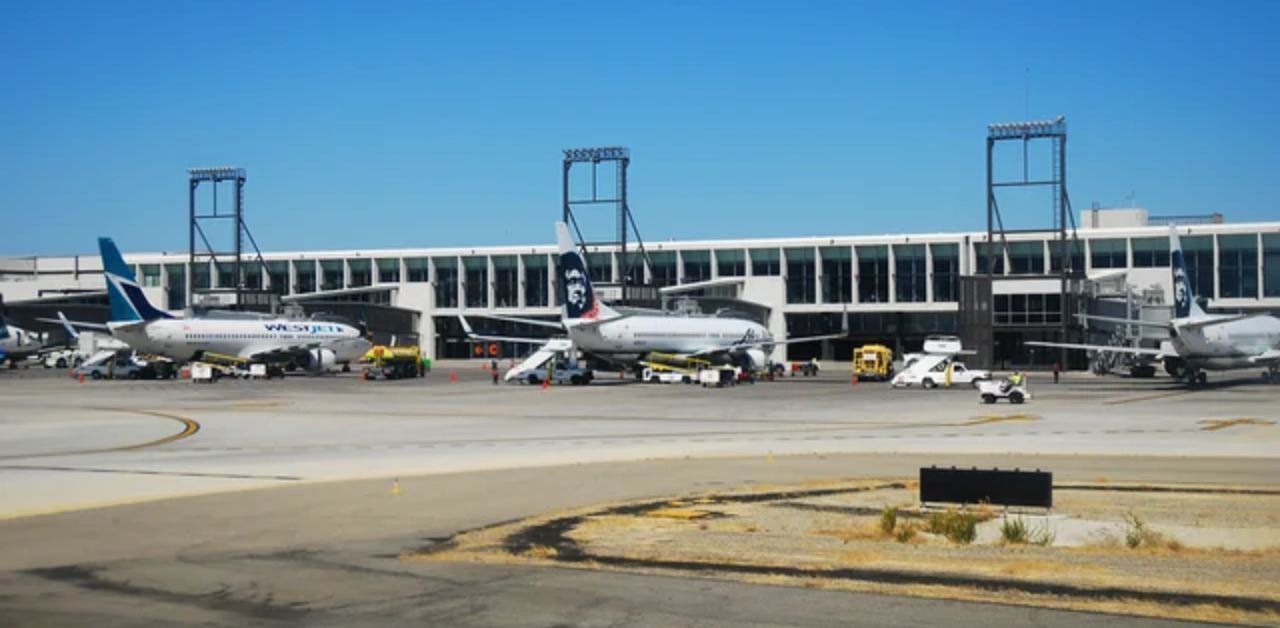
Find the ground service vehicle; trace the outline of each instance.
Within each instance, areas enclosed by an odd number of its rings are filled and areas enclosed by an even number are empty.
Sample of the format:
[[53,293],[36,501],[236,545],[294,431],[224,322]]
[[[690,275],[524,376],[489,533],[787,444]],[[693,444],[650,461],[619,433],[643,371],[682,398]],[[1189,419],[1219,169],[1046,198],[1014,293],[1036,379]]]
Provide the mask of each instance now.
[[990,372],[983,370],[969,369],[961,362],[952,360],[949,356],[926,355],[916,361],[908,368],[894,376],[892,380],[892,387],[909,387],[918,385],[924,388],[932,388],[949,385],[973,385],[975,388],[978,382],[990,380]]
[[382,378],[387,380],[419,377],[423,375],[421,353],[419,346],[388,346],[378,345],[370,349],[360,360],[366,364],[363,371],[364,379],[375,379]]
[[[551,371],[550,381],[557,384],[566,384],[580,385],[589,383],[592,379],[592,372],[588,370],[562,362],[557,362]],[[547,378],[548,369],[544,368],[528,372],[525,381],[532,385],[540,384]]]
[[1008,399],[1011,404],[1021,404],[1030,399],[1031,395],[1025,384],[1025,379],[1023,384],[1013,385],[1007,382],[980,381],[978,385],[982,402],[986,404],[994,404],[1000,399]]
[[852,368],[855,376],[860,380],[887,381],[893,377],[894,370],[892,364],[893,355],[892,350],[882,345],[865,345],[855,350]]

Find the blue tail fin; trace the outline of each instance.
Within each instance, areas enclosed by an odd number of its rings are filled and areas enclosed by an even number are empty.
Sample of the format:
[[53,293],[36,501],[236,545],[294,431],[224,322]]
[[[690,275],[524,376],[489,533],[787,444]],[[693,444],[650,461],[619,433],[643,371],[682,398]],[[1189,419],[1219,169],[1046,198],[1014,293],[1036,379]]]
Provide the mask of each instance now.
[[562,317],[564,323],[569,324],[583,320],[589,321],[606,320],[618,317],[618,313],[608,306],[598,300],[591,283],[589,271],[570,235],[566,224],[559,221],[556,225],[557,242],[559,257],[558,271],[561,277],[556,286],[563,304]]
[[1198,318],[1204,318],[1206,314],[1197,303],[1189,278],[1182,249],[1176,227],[1170,226],[1170,245],[1172,277],[1173,281],[1174,315],[1175,319]]
[[99,238],[99,244],[103,265],[103,270],[111,311],[111,322],[129,322],[148,321],[173,317],[154,307],[146,298],[132,270],[125,262],[114,242],[109,238]]

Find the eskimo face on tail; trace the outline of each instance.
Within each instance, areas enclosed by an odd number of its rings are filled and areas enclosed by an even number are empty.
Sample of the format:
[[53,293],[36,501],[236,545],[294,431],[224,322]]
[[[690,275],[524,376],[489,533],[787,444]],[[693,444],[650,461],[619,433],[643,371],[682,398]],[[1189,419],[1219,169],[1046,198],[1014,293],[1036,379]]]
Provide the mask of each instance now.
[[580,254],[575,251],[570,251],[560,254],[560,263],[562,299],[566,309],[566,317],[570,319],[598,319],[599,312],[591,285],[590,279]]
[[1175,309],[1175,318],[1185,318],[1191,315],[1192,294],[1181,251],[1174,251],[1172,255],[1173,267],[1173,294]]

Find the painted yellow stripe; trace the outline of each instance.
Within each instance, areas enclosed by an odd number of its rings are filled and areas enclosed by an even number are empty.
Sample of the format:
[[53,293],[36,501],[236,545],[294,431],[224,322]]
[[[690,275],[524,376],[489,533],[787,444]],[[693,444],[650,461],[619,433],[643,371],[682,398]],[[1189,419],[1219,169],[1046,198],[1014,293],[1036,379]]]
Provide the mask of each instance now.
[[94,408],[103,411],[150,416],[177,421],[183,425],[183,429],[177,433],[161,438],[140,443],[113,447],[93,449],[0,456],[0,460],[8,460],[105,453],[140,450],[172,443],[189,437],[197,433],[200,428],[200,424],[194,420],[183,416],[156,411],[142,410],[132,410],[116,408]]
[[1104,405],[1118,405],[1165,398],[1189,394],[1189,391],[1183,390],[1179,391],[1175,391],[1132,397],[1111,400],[1103,402]]

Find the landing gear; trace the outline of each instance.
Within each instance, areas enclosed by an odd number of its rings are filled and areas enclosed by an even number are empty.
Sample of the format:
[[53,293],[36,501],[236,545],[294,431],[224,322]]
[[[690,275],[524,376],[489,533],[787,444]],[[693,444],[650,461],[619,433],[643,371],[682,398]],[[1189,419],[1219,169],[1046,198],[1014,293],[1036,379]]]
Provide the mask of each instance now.
[[1266,371],[1263,371],[1262,378],[1264,383],[1280,384],[1280,366],[1269,366]]
[[1187,369],[1185,372],[1185,379],[1187,384],[1193,386],[1202,386],[1206,384],[1208,380],[1207,375],[1203,370]]

